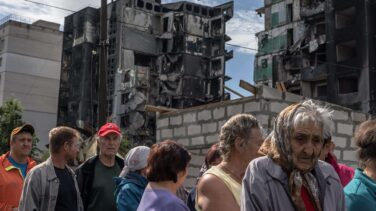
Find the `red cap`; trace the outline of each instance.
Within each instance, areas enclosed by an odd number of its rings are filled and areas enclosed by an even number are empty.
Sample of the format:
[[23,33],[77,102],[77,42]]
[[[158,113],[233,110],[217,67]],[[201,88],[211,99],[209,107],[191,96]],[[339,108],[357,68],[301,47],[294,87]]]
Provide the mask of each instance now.
[[99,135],[97,136],[103,137],[110,133],[116,133],[117,135],[121,135],[121,131],[119,127],[116,124],[112,123],[106,123],[106,124],[102,126],[99,130],[97,134]]

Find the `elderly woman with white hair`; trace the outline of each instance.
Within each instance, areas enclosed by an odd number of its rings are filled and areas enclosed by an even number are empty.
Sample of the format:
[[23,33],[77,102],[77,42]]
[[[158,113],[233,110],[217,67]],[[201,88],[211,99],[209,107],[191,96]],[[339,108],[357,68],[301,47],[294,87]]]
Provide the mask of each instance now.
[[121,211],[136,211],[138,207],[145,189],[148,183],[146,176],[145,178],[146,173],[147,159],[150,152],[150,148],[145,146],[139,146],[130,150],[127,154],[124,160],[124,167],[118,178],[114,178],[116,186],[115,194],[117,210]]
[[321,107],[310,101],[288,106],[277,116],[271,137],[266,140],[260,150],[266,156],[253,160],[248,167],[242,183],[241,210],[246,211],[275,211],[279,210],[288,211],[340,211],[345,210],[345,203],[343,189],[339,177],[331,166],[325,162],[318,160],[323,146],[323,120],[322,116],[326,109]]

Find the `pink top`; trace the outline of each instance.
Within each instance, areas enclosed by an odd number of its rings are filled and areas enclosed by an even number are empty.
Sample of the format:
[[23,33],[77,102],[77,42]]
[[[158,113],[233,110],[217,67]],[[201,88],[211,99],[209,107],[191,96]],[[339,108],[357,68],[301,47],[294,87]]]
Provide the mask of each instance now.
[[351,181],[354,176],[354,169],[350,167],[343,164],[338,164],[338,163],[334,154],[330,152],[325,160],[327,163],[331,164],[337,173],[341,181],[342,186],[344,187]]

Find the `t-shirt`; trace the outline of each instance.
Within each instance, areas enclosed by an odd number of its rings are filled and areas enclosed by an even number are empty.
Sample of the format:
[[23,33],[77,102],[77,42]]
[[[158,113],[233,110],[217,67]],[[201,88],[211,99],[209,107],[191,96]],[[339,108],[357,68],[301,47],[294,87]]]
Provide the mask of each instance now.
[[171,210],[176,211],[190,211],[189,209],[183,201],[170,192],[166,190],[162,189],[153,189],[147,188],[145,190],[138,208],[137,211],[146,211],[150,210],[155,211],[167,211]]
[[58,194],[56,202],[55,211],[78,210],[77,201],[77,194],[76,192],[74,180],[71,174],[67,168],[62,169],[54,167],[55,171],[56,174],[59,180],[59,185]]
[[11,156],[8,156],[8,159],[11,164],[17,168],[21,170],[22,175],[25,179],[27,173],[27,171],[26,173],[27,169],[28,163],[19,163],[14,160]]
[[116,162],[114,166],[110,167],[103,165],[99,159],[95,164],[94,175],[91,193],[90,192],[89,200],[88,211],[116,211],[116,204],[114,195],[115,189],[115,184],[112,179],[120,174],[121,170],[119,166]]

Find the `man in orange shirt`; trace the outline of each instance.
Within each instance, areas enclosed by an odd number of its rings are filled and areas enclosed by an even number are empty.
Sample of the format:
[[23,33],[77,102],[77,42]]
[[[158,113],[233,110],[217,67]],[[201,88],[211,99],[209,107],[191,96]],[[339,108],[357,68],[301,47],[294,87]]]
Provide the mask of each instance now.
[[27,173],[30,169],[36,165],[36,162],[29,157],[32,147],[32,137],[34,134],[34,128],[30,124],[26,124],[21,126],[14,129],[11,133],[9,143],[10,147],[10,151],[0,156],[0,210],[3,211],[17,210],[20,198],[22,191],[24,179]]

